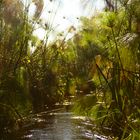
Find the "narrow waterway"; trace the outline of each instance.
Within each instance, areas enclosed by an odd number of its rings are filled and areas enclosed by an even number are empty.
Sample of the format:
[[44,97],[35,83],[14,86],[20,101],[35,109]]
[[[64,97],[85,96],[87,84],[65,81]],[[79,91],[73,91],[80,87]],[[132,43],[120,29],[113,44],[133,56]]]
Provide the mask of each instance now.
[[9,140],[53,140],[108,140],[105,137],[100,135],[95,132],[95,127],[91,121],[87,118],[73,115],[66,106],[62,106],[64,107],[58,108],[48,112],[44,112],[37,114],[32,118],[32,122],[30,124],[26,124],[21,130],[17,132],[14,136],[10,136]]

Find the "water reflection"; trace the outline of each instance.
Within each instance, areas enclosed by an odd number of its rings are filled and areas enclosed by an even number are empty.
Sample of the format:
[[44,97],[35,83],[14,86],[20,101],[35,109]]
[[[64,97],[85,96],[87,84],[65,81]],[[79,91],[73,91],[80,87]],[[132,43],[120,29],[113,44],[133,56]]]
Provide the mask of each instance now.
[[34,118],[32,119],[33,121],[31,126],[26,127],[17,134],[15,140],[106,140],[106,139],[102,137],[98,137],[98,135],[93,133],[93,129],[95,126],[88,120],[84,117],[79,117],[75,116],[70,112],[66,111],[63,107],[63,109],[55,111],[45,114],[38,115]]

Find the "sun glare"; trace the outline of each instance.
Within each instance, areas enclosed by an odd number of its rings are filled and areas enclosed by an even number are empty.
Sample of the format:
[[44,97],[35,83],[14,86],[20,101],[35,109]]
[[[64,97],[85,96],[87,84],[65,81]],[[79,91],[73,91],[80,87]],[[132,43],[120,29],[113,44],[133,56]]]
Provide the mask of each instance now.
[[[44,0],[44,8],[41,15],[41,18],[43,22],[48,24],[57,32],[63,32],[67,31],[70,26],[78,27],[80,25],[79,18],[82,16],[89,16],[89,12],[88,9],[85,9],[81,8],[81,1],[79,0],[62,0],[54,1]],[[42,29],[40,28],[34,31],[35,36],[36,35],[41,39],[43,39],[45,34],[45,31]],[[95,5],[94,9],[96,10],[98,10],[102,9],[104,5],[102,1],[101,3],[101,0],[97,1],[99,2],[95,2]],[[31,5],[30,9],[32,15],[35,8],[35,6],[33,5]],[[54,39],[53,38],[51,35],[50,40]],[[96,6],[100,7],[97,9],[95,7],[98,7]]]

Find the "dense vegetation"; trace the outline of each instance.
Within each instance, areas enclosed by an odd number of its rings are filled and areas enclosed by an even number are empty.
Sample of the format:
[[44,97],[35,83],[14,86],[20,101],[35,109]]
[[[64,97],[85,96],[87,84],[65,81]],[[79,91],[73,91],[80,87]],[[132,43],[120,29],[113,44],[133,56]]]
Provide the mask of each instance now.
[[[58,39],[51,43],[48,43],[48,37],[52,29],[51,25],[42,23],[40,19],[40,15],[43,8],[43,1],[33,1],[37,7],[33,17],[31,18],[28,11],[30,4],[24,4],[20,1],[2,0],[0,2],[0,113],[0,128],[1,134],[4,132],[10,132],[11,128],[18,129],[24,122],[26,117],[32,112],[39,112],[57,103],[61,102],[72,95],[82,98],[76,100],[73,110],[80,115],[85,115],[91,117],[95,122],[102,133],[120,138],[121,139],[140,139],[140,93],[140,12],[140,4],[139,0],[128,1],[128,0],[123,1],[119,0],[109,1],[106,0],[106,7],[103,12],[98,13],[90,18],[82,17],[79,22],[83,23],[79,29],[75,29],[72,25],[65,34],[62,33],[58,34]],[[45,29],[46,33],[44,40],[40,40],[32,34],[38,25]],[[67,34],[74,34],[73,38],[66,40]]]

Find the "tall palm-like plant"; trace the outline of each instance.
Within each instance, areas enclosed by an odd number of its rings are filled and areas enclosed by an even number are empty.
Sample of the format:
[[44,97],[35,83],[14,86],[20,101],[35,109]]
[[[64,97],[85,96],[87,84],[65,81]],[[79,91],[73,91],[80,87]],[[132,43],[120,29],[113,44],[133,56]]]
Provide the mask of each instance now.
[[[3,0],[0,4],[0,15],[1,13],[0,19],[0,23],[1,27],[0,32],[1,37],[0,40],[0,109],[1,113],[0,118],[0,129],[2,129],[2,132],[10,127],[12,128],[16,126],[17,125],[16,121],[19,119],[22,120],[22,115],[24,115],[28,112],[27,109],[31,107],[30,105],[28,92],[27,89],[27,75],[25,66],[22,61],[26,58],[28,49],[29,41],[30,39],[31,41],[32,27],[30,23],[29,24],[28,16],[26,11],[24,11],[24,5],[20,2],[22,1],[15,1]],[[27,106],[26,110],[24,107]],[[2,123],[5,122],[7,123]]]
[[[100,57],[96,57],[93,59],[94,65],[93,78],[92,80],[100,87],[97,91],[97,97],[98,101],[96,105],[93,105],[88,113],[92,115],[99,120],[101,126],[107,125],[112,128],[112,132],[117,136],[121,138],[123,134],[123,138],[129,136],[130,133],[133,133],[133,127],[135,127],[137,133],[139,133],[139,129],[137,128],[139,121],[138,117],[139,115],[139,105],[138,100],[140,100],[138,92],[140,86],[138,81],[140,80],[139,73],[139,63],[138,54],[139,50],[138,46],[139,42],[139,34],[137,29],[135,25],[137,20],[136,19],[140,17],[135,13],[139,12],[133,11],[133,8],[140,4],[138,1],[133,2],[126,5],[121,5],[124,7],[115,12],[107,11],[95,16],[83,23],[83,28],[82,35],[83,39],[81,39],[82,44],[78,45],[82,47],[85,43],[90,41],[97,44],[101,48],[106,48],[108,56],[107,54],[104,59],[103,55],[99,60]],[[132,14],[134,18],[131,19],[132,27],[130,31],[129,27],[129,21],[128,14]],[[137,120],[137,123],[133,123],[131,119]],[[83,106],[82,107],[77,105],[77,106],[81,111]],[[128,6],[131,10],[126,12]],[[91,46],[90,43],[86,48]],[[138,139],[139,135],[136,136]],[[85,106],[84,108],[83,112],[85,110]],[[125,130],[123,133],[123,128]]]

